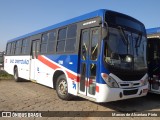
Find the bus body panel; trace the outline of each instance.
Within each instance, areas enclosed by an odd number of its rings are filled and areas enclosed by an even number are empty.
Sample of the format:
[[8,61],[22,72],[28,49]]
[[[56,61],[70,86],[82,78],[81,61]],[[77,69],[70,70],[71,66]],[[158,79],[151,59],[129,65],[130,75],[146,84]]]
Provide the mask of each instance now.
[[[77,57],[76,55],[39,55],[38,58],[38,64],[37,69],[38,67],[37,76],[37,82],[48,86],[53,87],[53,78],[54,74],[56,71],[60,71],[64,72],[67,78],[67,80],[70,79],[71,79],[71,80],[76,82],[77,80],[77,71],[72,71],[72,69],[74,70],[78,70],[74,68],[77,68],[78,64],[76,63],[78,62]],[[46,84],[47,79],[51,80],[47,83]]]
[[[95,98],[97,98],[96,102],[109,102],[114,101],[127,99],[139,97],[146,96],[146,95],[148,91],[148,85],[147,85],[140,87],[134,89],[132,88],[125,90],[126,89],[116,88],[111,88],[108,86],[106,85],[108,84],[98,84],[97,82],[97,86],[99,86],[99,92],[97,93],[97,97]],[[128,93],[128,95],[125,95],[124,94],[124,89],[126,93]],[[135,94],[129,95],[130,94],[132,93],[136,93]],[[121,96],[122,94],[122,98]]]
[[[107,10],[100,10],[93,12],[55,25],[42,29],[8,41],[8,43],[15,42],[15,43],[28,37],[31,41],[29,47],[30,53],[24,57],[23,55],[19,56],[15,55],[11,56],[12,55],[5,56],[5,70],[9,73],[13,75],[14,73],[14,67],[17,66],[18,70],[19,77],[29,80],[33,80],[40,84],[53,88],[56,84],[55,80],[58,80],[55,77],[57,73],[63,73],[67,79],[68,89],[68,93],[78,96],[82,96],[88,99],[91,99],[96,102],[106,102],[119,100],[137,97],[143,96],[147,94],[148,84],[143,85],[143,80],[147,78],[147,75],[144,75],[141,79],[129,81],[124,81],[119,78],[115,75],[109,71],[104,62],[104,37],[102,37],[103,32],[107,32],[107,30],[104,30],[107,25],[104,20],[105,20],[105,14]],[[77,25],[76,44],[75,51],[72,52],[56,53],[56,46],[58,43],[58,35],[60,30],[67,27],[73,23]],[[41,46],[43,39],[43,34],[48,33],[53,30],[57,31],[56,32],[56,41],[54,45],[54,50],[47,53],[41,52]],[[107,75],[112,77],[118,84],[120,88],[112,88],[107,85],[106,81],[102,77],[103,73]],[[82,46],[83,39],[82,38],[82,33],[88,31],[87,41],[88,39],[88,46]],[[86,52],[87,56],[84,60],[82,56],[84,49],[89,50]],[[91,55],[94,55],[95,50],[97,50],[97,58],[91,60]],[[96,36],[92,36],[98,32],[98,42],[94,43]],[[122,87],[121,84],[126,84],[126,83],[130,86]],[[46,44],[49,45],[49,40],[47,40]],[[85,69],[85,73],[83,73],[84,67]],[[94,41],[92,46],[91,47],[92,41]]]
[[4,58],[5,62],[4,67],[5,71],[6,71],[10,74],[14,75],[14,67],[17,66],[18,68],[19,77],[22,78],[29,80],[30,72],[30,56],[5,56],[5,60]]

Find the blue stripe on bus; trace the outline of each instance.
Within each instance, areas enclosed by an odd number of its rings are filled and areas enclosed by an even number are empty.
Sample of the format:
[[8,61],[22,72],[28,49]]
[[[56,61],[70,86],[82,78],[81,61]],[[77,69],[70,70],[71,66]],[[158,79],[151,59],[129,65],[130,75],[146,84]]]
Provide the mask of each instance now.
[[[68,69],[73,72],[78,73],[76,74],[80,74],[80,66],[78,60],[79,62],[78,57],[78,55],[45,55],[45,57],[46,57],[50,60],[58,64],[61,63],[60,65]],[[102,79],[101,74],[101,72],[109,74],[108,70],[103,66],[105,65],[102,65],[100,69],[99,67],[97,70],[97,75],[96,79],[97,83],[102,84],[106,84],[106,82]],[[97,62],[101,64],[103,63]],[[72,63],[74,64],[71,64]]]
[[78,64],[78,55],[65,55],[59,54],[61,55],[45,55],[45,57],[46,57],[52,61],[56,62],[56,63],[61,65],[62,66],[63,66],[68,69],[74,72],[79,74],[78,67],[79,67]]

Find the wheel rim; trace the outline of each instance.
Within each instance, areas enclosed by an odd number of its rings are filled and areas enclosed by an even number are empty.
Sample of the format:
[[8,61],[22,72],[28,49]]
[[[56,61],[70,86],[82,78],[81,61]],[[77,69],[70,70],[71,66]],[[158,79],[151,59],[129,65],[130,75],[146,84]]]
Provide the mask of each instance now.
[[67,82],[64,80],[63,80],[59,83],[58,90],[61,95],[66,95],[67,93]]

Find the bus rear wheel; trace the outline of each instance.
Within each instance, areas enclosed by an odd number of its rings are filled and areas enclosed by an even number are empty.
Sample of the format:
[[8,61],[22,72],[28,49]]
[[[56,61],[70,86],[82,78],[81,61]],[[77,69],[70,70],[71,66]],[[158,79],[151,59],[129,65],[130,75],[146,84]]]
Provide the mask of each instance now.
[[16,82],[20,82],[21,81],[18,75],[18,68],[16,66],[14,69],[14,78]]
[[65,75],[62,75],[58,77],[56,84],[56,91],[59,98],[65,100],[71,100],[73,96],[72,95],[68,93],[68,86],[67,81]]

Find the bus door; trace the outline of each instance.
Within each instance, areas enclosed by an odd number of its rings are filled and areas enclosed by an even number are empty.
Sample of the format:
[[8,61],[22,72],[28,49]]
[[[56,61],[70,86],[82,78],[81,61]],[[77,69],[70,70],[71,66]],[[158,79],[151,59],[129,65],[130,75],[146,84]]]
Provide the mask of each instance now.
[[150,38],[152,39],[148,39],[148,46],[147,48],[148,52],[147,50],[148,56],[147,54],[148,58],[148,71],[150,86],[150,90],[153,91],[157,92],[159,91],[160,93],[160,39],[154,38]]
[[33,40],[32,43],[31,48],[32,46],[31,51],[31,60],[30,73],[30,79],[32,80],[36,80],[36,74],[38,70],[36,69],[38,69],[37,65],[38,63],[38,59],[37,61],[38,57],[40,42],[40,40],[39,39],[37,40]]
[[95,98],[96,92],[96,81],[97,65],[98,53],[99,43],[98,45],[99,40],[99,36],[100,32],[99,27],[95,27],[95,28],[84,29],[81,31],[81,35],[80,54],[80,75],[79,90],[79,94],[80,94],[94,98]]

